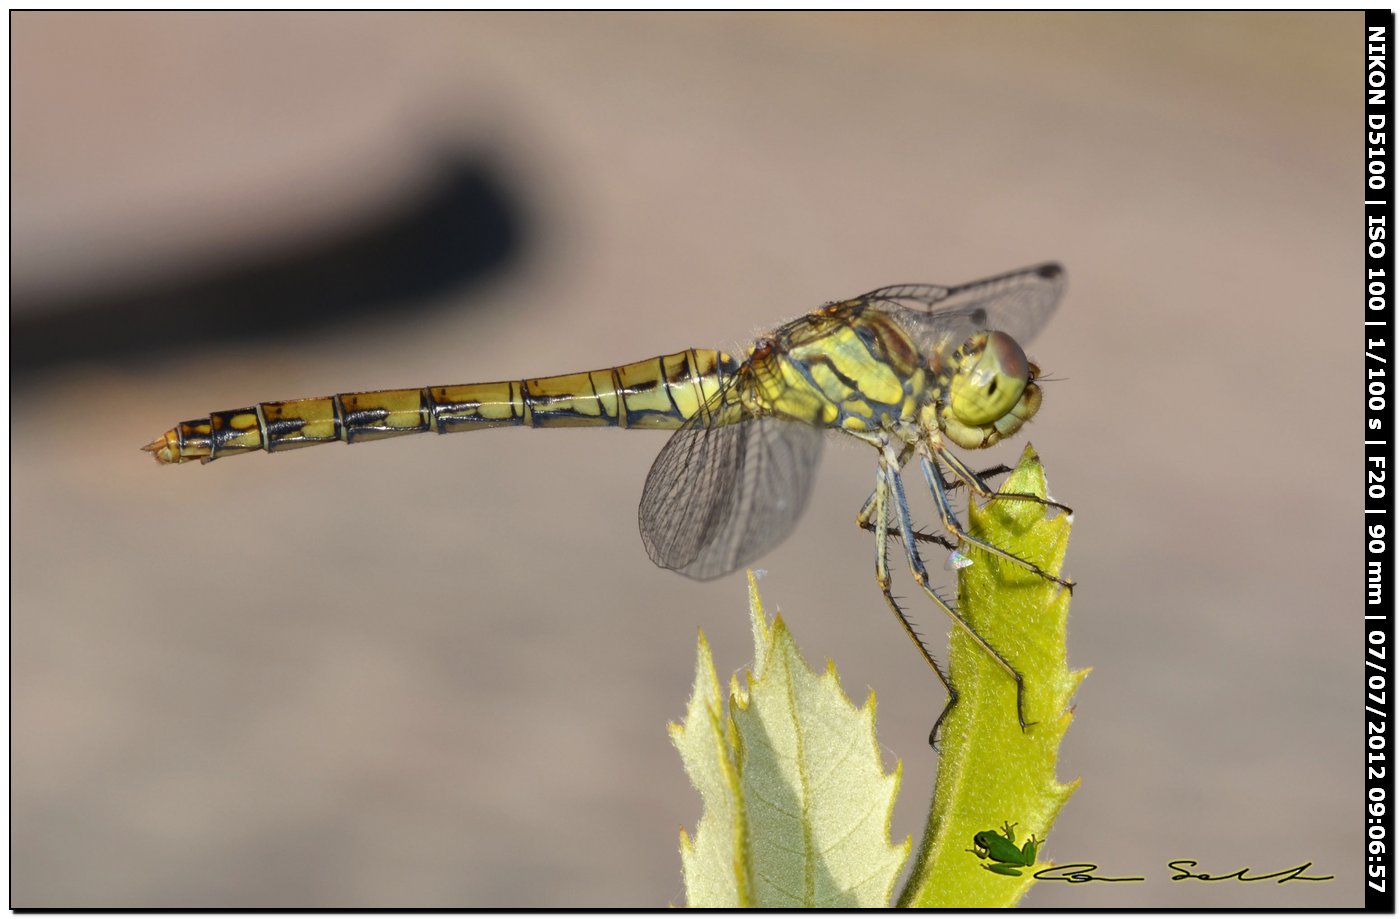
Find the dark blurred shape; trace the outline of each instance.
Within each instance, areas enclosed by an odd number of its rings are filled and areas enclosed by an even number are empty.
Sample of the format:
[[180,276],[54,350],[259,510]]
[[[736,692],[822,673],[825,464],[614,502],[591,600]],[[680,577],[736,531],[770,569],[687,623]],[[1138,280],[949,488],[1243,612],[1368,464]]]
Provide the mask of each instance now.
[[203,275],[174,281],[158,278],[96,295],[32,302],[11,311],[11,385],[23,386],[39,372],[67,361],[125,364],[156,352],[185,347],[233,345],[316,324],[343,322],[374,313],[390,303],[399,315],[442,301],[444,293],[461,289],[514,263],[523,249],[524,221],[521,207],[497,171],[482,158],[445,157],[438,180],[398,207],[270,258],[215,267]]

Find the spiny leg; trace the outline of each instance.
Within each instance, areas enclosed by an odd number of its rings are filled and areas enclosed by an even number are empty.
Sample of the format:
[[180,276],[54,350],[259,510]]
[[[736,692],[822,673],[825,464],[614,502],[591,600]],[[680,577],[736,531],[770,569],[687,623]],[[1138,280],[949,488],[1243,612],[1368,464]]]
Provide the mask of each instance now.
[[[986,479],[1012,472],[1012,468],[1003,463],[977,471],[973,476],[985,484]],[[944,479],[944,485],[946,489],[951,490],[962,487],[966,487],[967,483],[955,476],[950,479]]]
[[[870,521],[875,509],[875,492],[871,492],[861,509],[861,513],[855,514],[855,525],[868,532],[875,532],[875,524]],[[921,542],[936,542],[950,552],[956,551],[958,544],[947,537],[916,529],[913,536]],[[999,463],[993,467],[978,470],[974,476],[984,483],[994,475],[1004,475],[1012,471],[1010,466]],[[944,489],[949,490],[967,488],[967,484],[956,476],[950,479],[944,479]],[[905,446],[899,455],[899,467],[903,469],[913,448]],[[893,537],[899,536],[899,531],[886,521],[885,532]],[[1062,503],[1055,507],[1064,507]],[[1025,497],[1036,497],[1034,494]]]
[[[857,516],[856,522],[861,529],[874,533],[877,528],[873,521],[876,500],[878,489],[878,485],[862,506]],[[952,552],[958,548],[956,543],[941,535],[927,533],[922,531],[916,531],[915,538],[922,542],[937,543]],[[901,448],[897,468],[902,468],[916,449],[913,444],[905,443]],[[898,536],[900,531],[888,525],[888,517],[884,518],[886,536]],[[879,451],[884,449],[883,442],[875,438],[870,441]],[[997,474],[997,470],[989,470],[983,474]],[[1008,471],[1008,467],[997,467]]]
[[[1011,472],[1013,468],[1002,464],[976,471],[973,476],[985,484],[986,479]],[[953,490],[964,487],[968,487],[968,483],[956,476],[949,478],[943,478],[943,485],[946,490]]]
[[[939,444],[933,444],[932,448],[940,461],[945,463],[953,470],[955,479],[965,484],[981,497],[988,500],[1022,500],[1056,508],[1067,514],[1072,514],[1074,510],[1056,501],[1029,494],[1017,493],[999,493],[986,484],[983,478],[1011,471],[1010,467],[1001,465],[979,472],[974,472],[953,453]],[[945,489],[952,489],[952,484],[940,476]]]
[[[949,465],[966,471],[967,481],[956,475],[952,478],[943,480],[945,489],[951,490],[970,484],[982,497],[993,497],[997,494],[987,486],[985,479],[1010,473],[1014,468],[1003,464],[998,464],[973,473],[954,458]],[[903,469],[916,449],[914,444],[906,443],[901,449],[898,459],[898,468]],[[1046,502],[1062,508],[1069,513],[1069,509],[1055,502]],[[866,501],[868,506],[873,499],[873,495]],[[1026,497],[1040,499],[1028,494]]]
[[[896,516],[914,579],[931,599],[985,652],[993,658],[1015,681],[1016,687],[1017,719],[1023,731],[1029,726],[1024,717],[1024,681],[1020,674],[946,601],[931,586],[925,565],[919,554],[916,541],[913,537],[913,528],[900,474],[897,468],[888,468],[894,457],[882,454],[885,475],[893,489]],[[934,733],[951,707],[951,703],[944,710],[934,728]]]
[[886,602],[907,635],[943,684],[948,694],[948,700],[937,718],[929,735],[929,745],[934,748],[938,728],[957,700],[958,693],[891,592],[891,578],[888,567],[888,537],[893,534],[888,524],[888,502],[889,482],[883,461],[877,471],[877,485],[866,508],[862,509],[861,516],[869,518],[868,512],[873,507],[874,519],[885,525],[878,527],[867,519],[868,529],[876,533],[876,573],[877,583]]
[[[858,514],[856,520],[857,525],[862,529],[872,533],[877,532],[878,528],[874,522],[875,510],[876,492],[873,491]],[[942,535],[928,533],[917,529],[914,535],[917,541],[939,544],[950,551],[956,551],[957,543]],[[900,535],[899,529],[890,526],[886,518],[885,535],[892,537]]]
[[[1041,577],[1058,584],[1073,592],[1073,581],[1050,574],[1034,564],[990,543],[970,535],[958,521],[943,486],[943,480],[927,452],[920,450],[920,465],[927,483],[933,493],[938,512],[945,528],[961,543],[973,546],[1025,568]],[[1034,495],[1018,495],[1014,493],[998,495],[1003,498],[1025,498],[1039,500]],[[939,458],[948,461],[951,454],[939,453]],[[1063,508],[1055,502],[1041,502]]]

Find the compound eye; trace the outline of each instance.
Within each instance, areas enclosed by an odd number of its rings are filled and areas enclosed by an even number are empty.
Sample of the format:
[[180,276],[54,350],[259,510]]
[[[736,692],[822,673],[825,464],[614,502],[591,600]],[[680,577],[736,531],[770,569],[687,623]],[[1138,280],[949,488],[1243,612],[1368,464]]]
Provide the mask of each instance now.
[[967,355],[964,366],[951,382],[949,405],[954,415],[965,424],[974,426],[991,424],[1010,412],[1020,399],[1030,378],[1030,365],[1023,350],[1012,337],[1002,332],[986,332],[986,340],[980,352]]

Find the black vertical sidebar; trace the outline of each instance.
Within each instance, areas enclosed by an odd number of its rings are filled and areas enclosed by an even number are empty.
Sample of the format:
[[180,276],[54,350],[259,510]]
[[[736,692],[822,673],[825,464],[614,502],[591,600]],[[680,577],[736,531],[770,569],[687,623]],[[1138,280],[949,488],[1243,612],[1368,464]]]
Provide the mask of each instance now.
[[1367,10],[1364,15],[1365,229],[1365,306],[1363,310],[1365,433],[1365,576],[1366,581],[1364,670],[1365,686],[1365,908],[1394,912],[1394,828],[1394,737],[1389,701],[1397,688],[1389,684],[1397,663],[1391,589],[1394,579],[1392,542],[1395,537],[1393,490],[1396,484],[1391,460],[1394,438],[1392,376],[1393,301],[1395,285],[1393,247],[1395,178],[1391,148],[1396,139],[1389,77],[1393,63],[1394,14],[1386,10]]

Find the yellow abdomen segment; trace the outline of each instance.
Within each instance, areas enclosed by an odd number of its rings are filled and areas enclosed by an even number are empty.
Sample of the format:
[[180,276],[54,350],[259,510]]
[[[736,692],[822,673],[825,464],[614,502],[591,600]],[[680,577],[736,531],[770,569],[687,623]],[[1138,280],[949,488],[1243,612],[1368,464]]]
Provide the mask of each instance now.
[[602,426],[674,429],[701,410],[738,368],[731,357],[715,350],[691,349],[621,366],[543,378],[345,394],[270,403],[212,413],[209,417],[183,422],[143,448],[162,463],[207,462],[226,456],[263,450],[274,452],[336,441],[351,443],[430,431],[446,433],[511,425],[533,427]]

